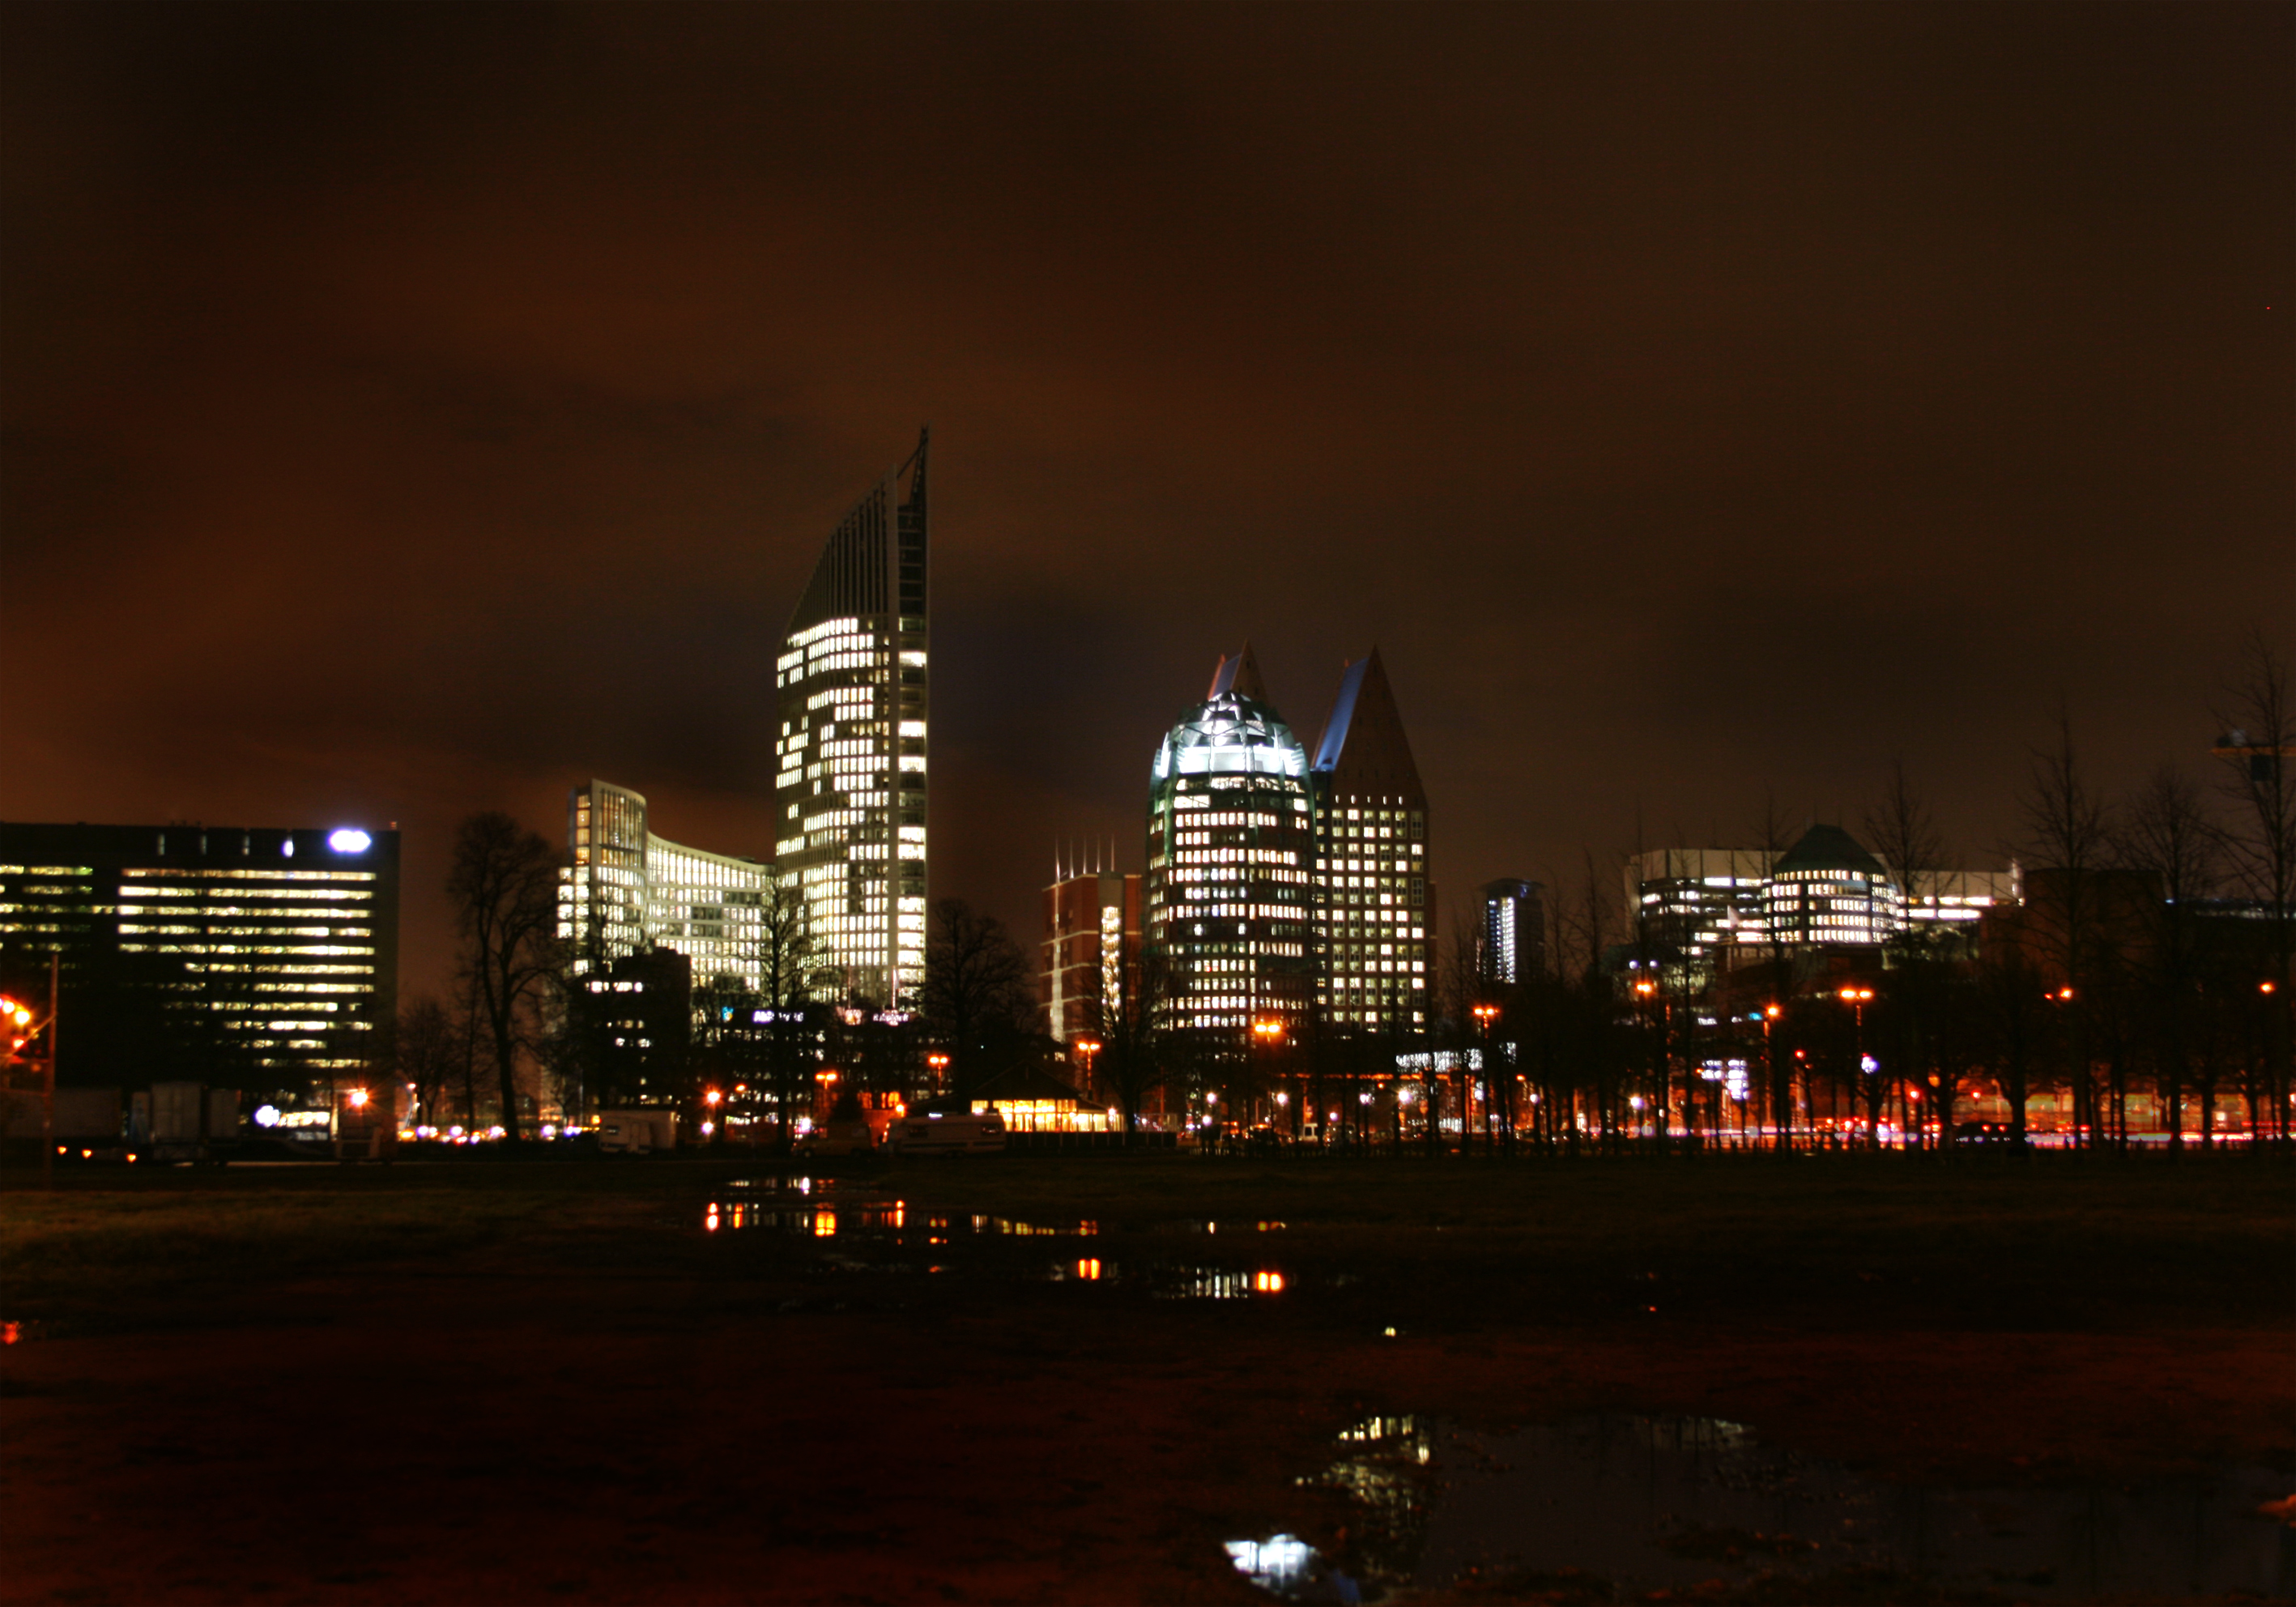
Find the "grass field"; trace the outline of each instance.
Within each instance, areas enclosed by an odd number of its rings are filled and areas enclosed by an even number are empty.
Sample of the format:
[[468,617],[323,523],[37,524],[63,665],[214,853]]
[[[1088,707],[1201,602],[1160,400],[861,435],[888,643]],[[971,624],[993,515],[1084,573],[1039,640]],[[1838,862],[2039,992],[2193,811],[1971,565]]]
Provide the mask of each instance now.
[[[0,1191],[0,1319],[24,1324],[5,1353],[7,1600],[291,1600],[1250,1599],[1218,1542],[1279,1525],[1331,1541],[1345,1513],[1296,1481],[1352,1414],[1406,1411],[1496,1427],[1598,1409],[1726,1415],[1776,1440],[1900,1479],[2128,1476],[2232,1459],[2290,1465],[2296,1285],[2296,1173],[2248,1156],[2203,1164],[2046,1155],[2023,1163],[1859,1155],[1570,1161],[1227,1160],[1163,1155],[958,1160],[849,1168],[836,1199],[905,1214],[1096,1230],[1090,1240],[993,1232],[938,1251],[865,1235],[706,1231],[704,1212],[775,1169],[744,1159],[73,1172],[54,1193]],[[1280,1298],[1168,1300],[1129,1275],[1091,1288],[1047,1280],[1046,1268],[1085,1252],[1116,1268],[1282,1269]],[[103,1541],[131,1513],[140,1539],[132,1555]]]

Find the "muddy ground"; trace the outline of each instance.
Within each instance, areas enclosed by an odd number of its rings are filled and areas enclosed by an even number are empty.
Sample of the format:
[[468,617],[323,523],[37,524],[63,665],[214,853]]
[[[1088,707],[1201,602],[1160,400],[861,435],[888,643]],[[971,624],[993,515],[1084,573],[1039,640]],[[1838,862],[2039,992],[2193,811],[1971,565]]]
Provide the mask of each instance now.
[[1288,1529],[1343,1556],[1346,1504],[1298,1480],[1324,1464],[1336,1431],[1369,1413],[1430,1414],[1493,1429],[1601,1410],[1718,1416],[1889,1480],[2009,1483],[2149,1475],[2234,1461],[2296,1469],[2296,1234],[2291,1172],[2250,1159],[2203,1166],[2042,1157],[2022,1167],[1888,1157],[1580,1161],[1219,1161],[1170,1156],[967,1160],[844,1172],[833,1194],[776,1192],[775,1168],[739,1160],[70,1173],[55,1193],[0,1193],[0,1319],[20,1324],[0,1357],[2,1599],[42,1602],[1262,1601],[1227,1562],[1222,1541]]

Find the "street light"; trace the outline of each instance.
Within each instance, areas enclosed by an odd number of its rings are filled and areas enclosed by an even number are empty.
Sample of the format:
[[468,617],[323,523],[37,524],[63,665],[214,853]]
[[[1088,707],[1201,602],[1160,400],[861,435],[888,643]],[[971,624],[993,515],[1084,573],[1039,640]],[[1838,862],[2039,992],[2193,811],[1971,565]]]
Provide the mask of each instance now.
[[[1480,1083],[1483,1096],[1487,1145],[1490,1141],[1490,1129],[1492,1119],[1491,1096],[1494,1086],[1490,1034],[1492,1023],[1500,1014],[1499,1006],[1490,1003],[1480,1003],[1472,1007],[1472,1013],[1480,1025],[1483,1039]],[[1463,1121],[1463,1153],[1466,1128]]]
[[[1852,1005],[1854,1015],[1856,1062],[1862,1077],[1871,1075],[1863,1048],[1862,1031],[1862,1013],[1865,1004],[1871,1001],[1874,996],[1872,988],[1851,985],[1839,988],[1838,998]],[[1869,1136],[1872,1146],[1878,1149],[1880,1145],[1879,1123],[1877,1119],[1871,1121],[1872,1131]]]

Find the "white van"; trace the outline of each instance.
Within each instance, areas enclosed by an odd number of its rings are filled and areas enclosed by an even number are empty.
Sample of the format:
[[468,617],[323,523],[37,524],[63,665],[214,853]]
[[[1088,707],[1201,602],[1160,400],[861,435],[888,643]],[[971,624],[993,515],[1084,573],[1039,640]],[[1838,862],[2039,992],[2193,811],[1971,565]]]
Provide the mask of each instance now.
[[625,1110],[596,1111],[598,1147],[602,1153],[644,1153],[676,1150],[677,1113],[673,1110],[653,1109]]
[[887,1136],[887,1146],[895,1153],[908,1155],[1000,1152],[1006,1148],[1006,1133],[1001,1115],[993,1110],[979,1114],[929,1113],[906,1116],[891,1126]]

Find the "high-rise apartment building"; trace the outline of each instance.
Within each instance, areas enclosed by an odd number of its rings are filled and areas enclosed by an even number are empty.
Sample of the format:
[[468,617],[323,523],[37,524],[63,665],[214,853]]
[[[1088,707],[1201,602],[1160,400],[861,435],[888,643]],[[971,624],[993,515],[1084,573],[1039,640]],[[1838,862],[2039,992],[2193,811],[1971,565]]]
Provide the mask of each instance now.
[[74,1080],[187,1078],[296,1094],[374,1066],[385,1057],[397,1013],[399,834],[396,830],[56,824],[0,823],[0,960],[11,972],[44,973],[51,951],[60,958],[68,1011],[58,1042],[64,1076]]
[[1543,974],[1546,969],[1546,920],[1542,883],[1515,879],[1500,879],[1486,883],[1481,890],[1481,922],[1479,973],[1504,985],[1527,982]]
[[836,528],[791,618],[777,666],[778,708],[775,857],[781,874],[800,890],[819,963],[840,978],[845,993],[886,1010],[914,1010],[921,992],[926,941],[928,773],[930,707],[928,438],[922,434],[913,455],[880,480]]
[[1139,982],[1143,879],[1137,874],[1088,871],[1058,880],[1045,891],[1046,922],[1037,972],[1039,1024],[1046,1034],[1064,1045],[1101,1034],[1128,1008]]
[[774,893],[775,868],[762,862],[687,847],[654,835],[649,829],[646,799],[635,791],[594,780],[571,791],[569,801],[570,865],[561,873],[559,931],[578,975],[607,972],[618,960],[661,947],[688,957],[693,988],[758,988],[763,904]]
[[1316,999],[1336,1023],[1376,1029],[1421,1029],[1428,1022],[1437,915],[1427,866],[1428,804],[1382,662],[1375,651],[1347,665],[1317,742],[1310,770],[1316,834],[1315,883],[1319,971]]
[[1173,1026],[1242,1031],[1261,1021],[1293,1021],[1311,1009],[1316,992],[1314,807],[1306,748],[1266,700],[1256,663],[1248,646],[1235,659],[1222,659],[1205,701],[1185,714],[1161,741],[1152,767],[1143,927],[1162,994],[1156,1006]]

